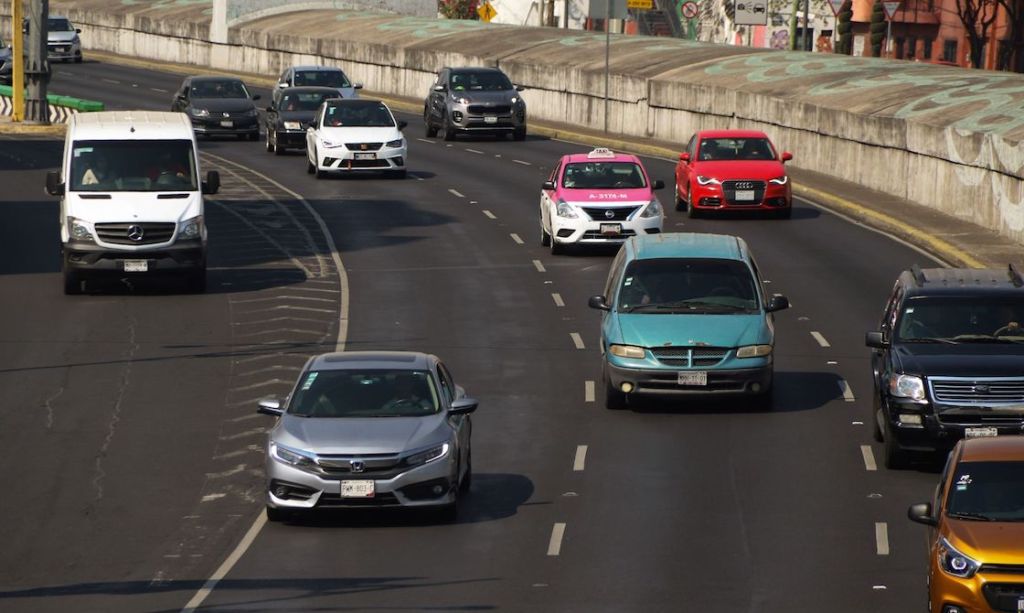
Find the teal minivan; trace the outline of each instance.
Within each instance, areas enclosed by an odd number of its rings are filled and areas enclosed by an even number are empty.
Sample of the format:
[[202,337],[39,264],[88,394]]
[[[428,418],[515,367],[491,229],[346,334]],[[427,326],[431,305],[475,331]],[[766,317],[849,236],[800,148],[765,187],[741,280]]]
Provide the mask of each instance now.
[[625,242],[612,263],[603,295],[591,297],[589,306],[603,311],[601,335],[605,400],[608,409],[623,409],[632,395],[733,395],[749,397],[762,407],[770,404],[773,373],[774,325],[772,313],[789,307],[788,299],[780,295],[766,297],[755,260],[744,240],[736,236],[694,233],[665,233],[632,237]]

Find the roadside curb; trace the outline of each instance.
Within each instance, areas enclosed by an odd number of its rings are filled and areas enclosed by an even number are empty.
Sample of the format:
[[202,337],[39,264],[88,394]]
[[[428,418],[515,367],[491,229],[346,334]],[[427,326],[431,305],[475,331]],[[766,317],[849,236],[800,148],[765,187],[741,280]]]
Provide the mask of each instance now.
[[56,124],[31,124],[12,121],[8,119],[6,120],[0,120],[0,136],[13,135],[59,136],[63,137],[66,132],[66,124],[54,123]]

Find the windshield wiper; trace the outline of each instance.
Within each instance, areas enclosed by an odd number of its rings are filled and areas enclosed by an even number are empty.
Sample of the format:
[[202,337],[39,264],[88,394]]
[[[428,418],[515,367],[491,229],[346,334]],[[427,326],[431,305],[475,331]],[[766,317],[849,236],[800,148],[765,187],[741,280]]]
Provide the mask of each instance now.
[[977,521],[996,521],[996,519],[983,514],[972,512],[965,512],[948,512],[947,516],[957,519],[961,519]]
[[903,339],[903,342],[908,343],[921,343],[919,344],[932,343],[959,344],[958,341],[946,338],[928,337],[927,338],[923,338]]

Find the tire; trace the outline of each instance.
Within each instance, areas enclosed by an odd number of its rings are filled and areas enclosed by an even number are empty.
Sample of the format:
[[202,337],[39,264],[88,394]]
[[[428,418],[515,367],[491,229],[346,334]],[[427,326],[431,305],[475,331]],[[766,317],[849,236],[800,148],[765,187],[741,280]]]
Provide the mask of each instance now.
[[627,398],[626,394],[612,387],[606,378],[605,381],[605,407],[609,410],[624,410],[627,406]]
[[425,137],[430,138],[436,138],[439,129],[430,122],[429,114],[425,109],[424,114],[424,120],[425,128],[424,133]]
[[454,127],[451,123],[446,116],[444,128],[444,133],[443,140],[446,141],[451,142],[456,140],[456,131]]
[[74,62],[78,64],[81,64],[83,61],[83,56],[81,55],[79,55],[75,57]]
[[82,279],[76,274],[65,269],[63,273],[64,295],[77,295],[82,293]]
[[680,195],[678,190],[678,186],[676,186],[675,191],[675,209],[678,211],[685,211],[689,208],[687,202],[682,199]]
[[457,521],[458,517],[458,500],[454,502],[440,507],[436,511],[436,515],[439,521],[443,523],[453,523]]
[[540,243],[542,247],[550,247],[552,240],[551,235],[544,229],[542,221],[540,227]]
[[[307,152],[307,174],[315,174],[316,170],[316,166],[315,166],[314,162],[310,161],[309,155]],[[313,159],[317,158],[314,149]]]
[[467,463],[466,472],[459,484],[459,491],[463,493],[469,492],[472,482],[472,459],[471,452],[467,454]]
[[553,255],[561,255],[565,253],[566,247],[565,245],[556,241],[555,238],[549,235],[550,239],[550,253]]
[[696,209],[696,207],[688,206],[687,209],[687,214],[688,218],[692,219],[696,219],[701,216],[701,212]]
[[268,130],[265,144],[265,148],[268,153],[276,153],[276,146],[272,143],[271,138],[271,131]]
[[188,292],[198,294],[205,293],[207,285],[206,270],[204,266],[201,270],[194,271],[189,273],[186,279],[186,287]]
[[880,401],[876,394],[873,404],[874,409],[872,414],[873,418],[873,439],[877,442],[884,442],[883,433],[881,427],[881,420],[885,417],[880,405]]
[[908,452],[900,448],[887,418],[884,422],[883,447],[883,457],[884,465],[887,469],[894,470],[905,468],[909,460],[909,456]]
[[527,133],[526,127],[521,127],[515,129],[513,133],[513,141],[525,141]]
[[267,520],[270,522],[282,522],[291,518],[291,512],[288,510],[267,506],[265,509]]

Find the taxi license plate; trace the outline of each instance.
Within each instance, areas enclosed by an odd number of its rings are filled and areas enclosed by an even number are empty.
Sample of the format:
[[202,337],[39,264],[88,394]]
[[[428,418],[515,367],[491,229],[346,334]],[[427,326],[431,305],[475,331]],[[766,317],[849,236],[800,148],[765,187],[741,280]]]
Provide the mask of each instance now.
[[220,126],[227,128],[232,128],[234,125],[233,121],[228,120],[224,120],[220,122]]
[[499,121],[497,116],[485,116],[484,118],[484,122],[488,124],[495,124]]
[[965,438],[974,438],[993,437],[998,436],[998,429],[994,427],[969,427],[965,429]]
[[148,260],[123,260],[124,272],[148,272]]
[[740,201],[753,201],[755,198],[755,194],[753,190],[736,190],[735,193],[735,200]]
[[694,372],[679,372],[677,376],[677,384],[683,386],[707,386],[707,371],[696,371]]
[[372,498],[375,494],[375,482],[372,480],[342,480],[340,494],[342,498]]
[[354,153],[354,159],[359,160],[371,160],[376,159],[376,153]]
[[600,234],[603,235],[616,236],[621,234],[622,230],[621,224],[615,223],[604,223],[600,225]]

